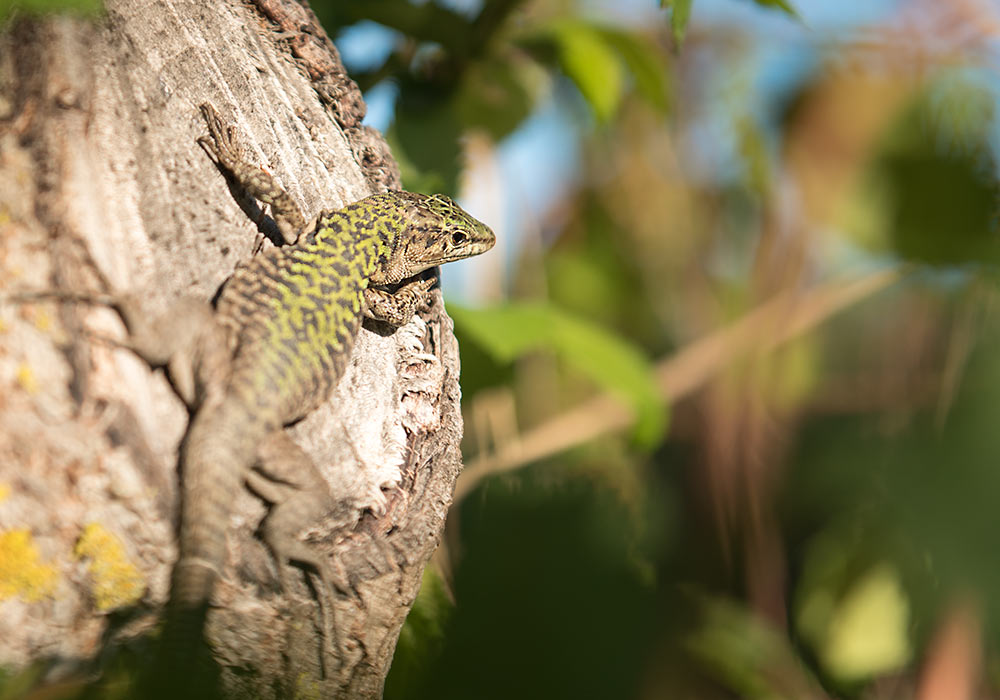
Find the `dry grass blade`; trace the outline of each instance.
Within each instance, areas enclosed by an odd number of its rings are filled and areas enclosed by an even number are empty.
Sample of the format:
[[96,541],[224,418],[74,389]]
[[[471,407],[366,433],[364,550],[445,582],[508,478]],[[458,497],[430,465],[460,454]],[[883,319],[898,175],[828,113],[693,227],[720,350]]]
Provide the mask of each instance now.
[[[811,330],[839,312],[888,287],[902,277],[899,268],[879,271],[854,280],[829,282],[806,291],[786,292],[763,304],[733,323],[691,343],[671,356],[659,361],[655,370],[658,387],[665,400],[672,402],[691,394],[735,358],[751,349],[771,350]],[[487,476],[510,471],[584,443],[599,436],[623,430],[632,424],[634,416],[627,407],[611,395],[601,394],[531,429],[493,454],[480,454],[469,461],[457,484],[454,499],[456,503],[467,495]]]

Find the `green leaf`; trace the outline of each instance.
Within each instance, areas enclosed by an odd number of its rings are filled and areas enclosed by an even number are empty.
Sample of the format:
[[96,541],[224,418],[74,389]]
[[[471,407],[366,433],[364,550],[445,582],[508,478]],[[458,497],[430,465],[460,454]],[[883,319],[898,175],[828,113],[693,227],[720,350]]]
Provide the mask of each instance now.
[[638,33],[572,20],[561,20],[520,37],[516,42],[540,63],[547,65],[556,64],[572,79],[599,119],[605,122],[612,117],[620,104],[626,70],[634,79],[636,89],[653,107],[662,112],[666,111],[669,99],[669,75],[663,58],[647,38]]
[[745,169],[747,183],[754,193],[762,197],[768,197],[771,190],[772,175],[770,161],[765,136],[761,127],[748,114],[736,120],[734,127],[737,138],[737,148]]
[[406,690],[424,685],[436,658],[440,654],[445,642],[445,627],[454,607],[448,588],[437,565],[432,561],[424,571],[420,590],[400,633],[391,669],[386,682],[386,697],[407,697]]
[[855,584],[834,611],[820,655],[821,660],[830,673],[844,680],[855,681],[898,670],[907,664],[912,655],[908,632],[911,605],[897,573],[890,565],[883,564],[871,570]]
[[672,9],[671,16],[671,25],[674,37],[678,45],[682,44],[684,39],[691,12],[692,0],[672,0],[671,5]]
[[657,391],[650,363],[639,349],[622,338],[599,326],[544,303],[524,303],[486,309],[473,310],[449,305],[448,309],[460,330],[479,344],[499,362],[509,362],[530,351],[547,350],[554,353],[563,361],[627,403],[636,412],[637,422],[633,436],[643,446],[652,446],[663,435],[666,425],[666,410]]
[[457,190],[461,151],[458,137],[463,131],[452,101],[435,100],[420,93],[416,90],[405,90],[400,93],[396,117],[387,135],[393,153],[400,166],[404,187],[413,191],[427,191],[451,193]]
[[634,79],[637,90],[654,108],[661,112],[667,112],[669,100],[669,75],[664,61],[654,48],[641,35],[609,28],[599,29],[605,39],[618,53],[625,62]]
[[94,17],[103,11],[103,0],[0,0],[0,22],[4,21],[13,11],[22,11],[31,14],[69,13],[84,16]]
[[692,605],[700,611],[702,619],[699,625],[683,639],[683,646],[697,662],[706,667],[712,677],[730,689],[737,697],[758,700],[780,700],[822,696],[817,681],[804,666],[785,633],[776,628],[741,604],[724,598],[703,596],[691,591]]
[[494,141],[499,141],[523,123],[534,107],[544,76],[542,69],[532,61],[506,58],[500,59],[490,56],[470,64],[455,99],[456,113],[463,126],[486,130]]
[[567,76],[573,81],[591,108],[599,122],[607,123],[617,110],[621,99],[623,83],[623,70],[622,59],[612,47],[599,29],[587,23],[568,20],[553,23],[542,29],[538,36],[556,44],[558,63]]
[[894,564],[884,561],[869,562],[858,530],[841,526],[830,527],[816,535],[806,548],[802,572],[794,602],[794,622],[801,637],[813,650],[828,673],[844,682],[854,682],[896,670],[908,663],[913,653],[909,637],[912,603],[902,581],[901,573]]
[[979,263],[994,265],[1000,262],[1000,239],[996,215],[1000,190],[995,177],[997,166],[988,125],[993,123],[995,111],[993,99],[984,88],[959,82],[953,75],[929,86],[897,118],[886,134],[886,140],[869,176],[878,181],[886,196],[886,219],[889,241],[897,253],[908,260],[940,265]]
[[767,7],[775,7],[780,9],[794,18],[798,19],[799,15],[792,5],[786,0],[753,0],[759,5]]

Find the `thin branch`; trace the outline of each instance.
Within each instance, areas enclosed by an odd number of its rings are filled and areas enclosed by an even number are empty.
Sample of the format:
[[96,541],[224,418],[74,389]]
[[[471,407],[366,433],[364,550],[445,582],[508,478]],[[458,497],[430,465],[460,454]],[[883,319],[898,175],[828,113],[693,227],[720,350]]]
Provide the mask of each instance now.
[[[770,351],[816,327],[841,311],[886,288],[901,278],[902,272],[897,268],[877,272],[855,280],[830,282],[805,292],[785,292],[759,306],[732,324],[695,341],[657,364],[654,372],[660,393],[667,402],[674,402],[693,393],[734,359],[751,349]],[[478,456],[469,461],[457,484],[454,499],[456,503],[467,495],[487,476],[510,471],[577,446],[603,435],[624,430],[632,425],[635,419],[634,413],[618,399],[608,394],[601,394],[535,427],[493,454]]]

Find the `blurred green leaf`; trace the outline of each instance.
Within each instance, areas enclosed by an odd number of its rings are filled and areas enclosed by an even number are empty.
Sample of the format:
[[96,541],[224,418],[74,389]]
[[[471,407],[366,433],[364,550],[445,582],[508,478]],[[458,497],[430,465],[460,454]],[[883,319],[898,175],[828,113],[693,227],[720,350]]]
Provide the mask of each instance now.
[[463,79],[455,104],[459,119],[464,127],[485,129],[496,142],[500,140],[518,127],[530,114],[540,87],[541,69],[532,62],[487,58],[471,65]]
[[843,680],[852,681],[874,676],[898,669],[910,661],[911,651],[908,637],[909,603],[897,572],[890,566],[884,564],[874,568],[854,584],[845,598],[841,600],[833,612],[821,650],[821,659],[830,673]]
[[444,581],[436,565],[433,561],[424,571],[420,590],[400,633],[389,675],[386,680],[385,693],[387,697],[406,697],[406,689],[423,684],[433,661],[440,653],[445,643],[445,627],[454,606]]
[[766,197],[770,193],[772,178],[770,158],[764,133],[760,126],[747,114],[738,119],[735,125],[738,151],[745,168],[747,181],[754,193],[761,197]]
[[600,31],[604,38],[618,53],[625,62],[634,79],[637,90],[654,108],[661,112],[666,112],[669,106],[669,75],[664,61],[652,45],[641,35],[609,28],[601,28]]
[[553,352],[565,362],[605,389],[625,400],[636,413],[635,439],[642,445],[651,446],[663,435],[666,425],[666,410],[656,388],[651,366],[641,351],[620,337],[583,319],[542,303],[525,303],[487,309],[474,310],[449,305],[448,310],[463,333],[474,339],[499,361],[510,362],[528,351],[545,350]]
[[808,545],[801,579],[795,595],[795,624],[802,637],[815,651],[825,670],[841,682],[854,682],[895,670],[909,661],[912,652],[909,639],[910,603],[896,566],[879,559],[867,546],[870,533],[855,523],[852,528],[836,523],[813,538]]
[[436,101],[432,98],[425,100],[414,91],[402,92],[397,108],[397,116],[387,135],[387,139],[400,167],[404,187],[409,190],[452,194],[456,192],[460,163],[460,147],[458,136],[463,132],[452,101]]
[[775,7],[782,10],[793,17],[798,18],[800,17],[792,5],[786,0],[753,0],[759,5],[767,7]]
[[[1000,448],[996,428],[996,407],[1000,381],[1000,326],[995,311],[974,317],[976,347],[968,361],[945,418],[932,410],[910,413],[888,434],[883,427],[887,413],[861,413],[848,419],[840,416],[815,422],[799,436],[800,449],[783,490],[785,530],[798,536],[819,531],[826,544],[813,535],[792,547],[806,552],[801,582],[796,588],[796,622],[804,638],[820,653],[829,642],[824,640],[830,620],[869,572],[882,563],[890,565],[904,584],[914,643],[920,643],[945,608],[971,591],[983,602],[982,616],[991,645],[1000,640],[1000,602],[991,592],[1000,589],[1000,566],[995,555],[996,494],[1000,492]],[[866,343],[885,343],[874,331],[919,296],[947,304],[965,273],[948,272],[921,277],[869,306],[866,325],[843,325],[850,315],[831,325],[830,337],[862,337]],[[812,601],[806,616],[801,608],[812,592],[821,589],[828,592]],[[854,530],[845,534],[835,526],[846,521]],[[876,583],[876,600],[881,585],[886,602],[894,598],[884,593],[888,586]],[[893,352],[894,356],[912,351],[907,346]],[[994,290],[987,303],[995,306],[997,297]],[[899,611],[888,619],[901,619]]]
[[821,384],[822,378],[821,353],[823,346],[808,335],[790,342],[784,347],[777,350],[766,364],[760,368],[763,384],[760,389],[762,396],[766,396],[768,401],[787,410],[792,410],[805,404]]
[[607,122],[615,115],[621,100],[626,73],[631,76],[640,95],[659,111],[665,112],[669,105],[669,75],[662,57],[648,39],[641,34],[575,20],[562,20],[524,34],[519,40],[519,44],[530,51],[537,61],[546,65],[558,65],[578,88],[600,122]]
[[540,40],[552,42],[556,48],[556,59],[560,67],[578,88],[599,122],[606,123],[613,117],[620,103],[624,79],[622,60],[602,31],[590,23],[573,20],[562,20],[548,25],[525,39],[529,44]]
[[787,638],[779,631],[741,605],[726,599],[695,595],[703,616],[700,626],[684,640],[684,647],[699,661],[716,672],[719,680],[736,693],[738,697],[765,700],[796,700],[809,697],[818,697],[818,685],[802,664]]
[[448,48],[452,52],[463,50],[470,34],[470,22],[459,13],[441,4],[434,2],[415,3],[408,0],[365,0],[361,3],[341,0],[320,0],[311,4],[326,29],[344,27],[363,20],[374,22],[393,29],[420,42],[432,42]]
[[[588,250],[579,250],[563,246],[550,252],[545,261],[548,286],[548,297],[554,304],[572,313],[584,313],[596,322],[610,326],[623,319],[622,309],[626,295],[632,294],[633,290],[630,286],[631,279],[614,267],[614,260],[609,261],[610,255],[601,256]],[[619,331],[623,328],[617,325]]]
[[684,39],[691,12],[692,0],[667,0],[664,2],[661,1],[661,6],[669,7],[672,9],[671,14],[671,25],[674,38],[678,44],[682,43]]
[[[396,700],[557,700],[604,700],[641,697],[649,663],[649,649],[663,631],[655,594],[635,565],[636,556],[647,560],[661,532],[645,533],[646,517],[637,522],[615,492],[592,480],[563,481],[554,489],[549,468],[527,470],[490,481],[487,497],[464,500],[450,536],[463,553],[454,580],[455,599],[459,602],[449,620],[444,653],[430,672],[431,686],[409,689]],[[663,508],[662,493],[649,486],[644,510]]]
[[995,214],[1000,193],[996,180],[996,166],[987,125],[993,123],[993,100],[979,88],[949,81],[931,87],[917,98],[891,129],[874,173],[885,196],[890,240],[897,253],[908,259],[938,265],[1000,262],[1000,235]]
[[40,661],[36,661],[16,671],[11,668],[0,667],[0,700],[12,700],[29,697],[32,690],[42,683],[46,673],[49,669],[46,664]]
[[84,16],[94,16],[103,11],[103,0],[0,0],[0,22],[5,21],[15,10],[33,14],[66,13],[71,13]]

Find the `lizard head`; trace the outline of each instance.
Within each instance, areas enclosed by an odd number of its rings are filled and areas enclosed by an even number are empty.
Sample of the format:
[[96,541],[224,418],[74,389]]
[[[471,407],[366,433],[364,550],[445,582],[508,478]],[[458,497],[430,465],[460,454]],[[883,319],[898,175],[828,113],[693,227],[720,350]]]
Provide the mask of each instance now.
[[401,254],[407,268],[407,276],[413,275],[435,266],[477,255],[487,251],[493,247],[496,239],[490,228],[464,211],[449,197],[442,195],[414,195],[411,201],[409,235],[403,237],[404,250]]

